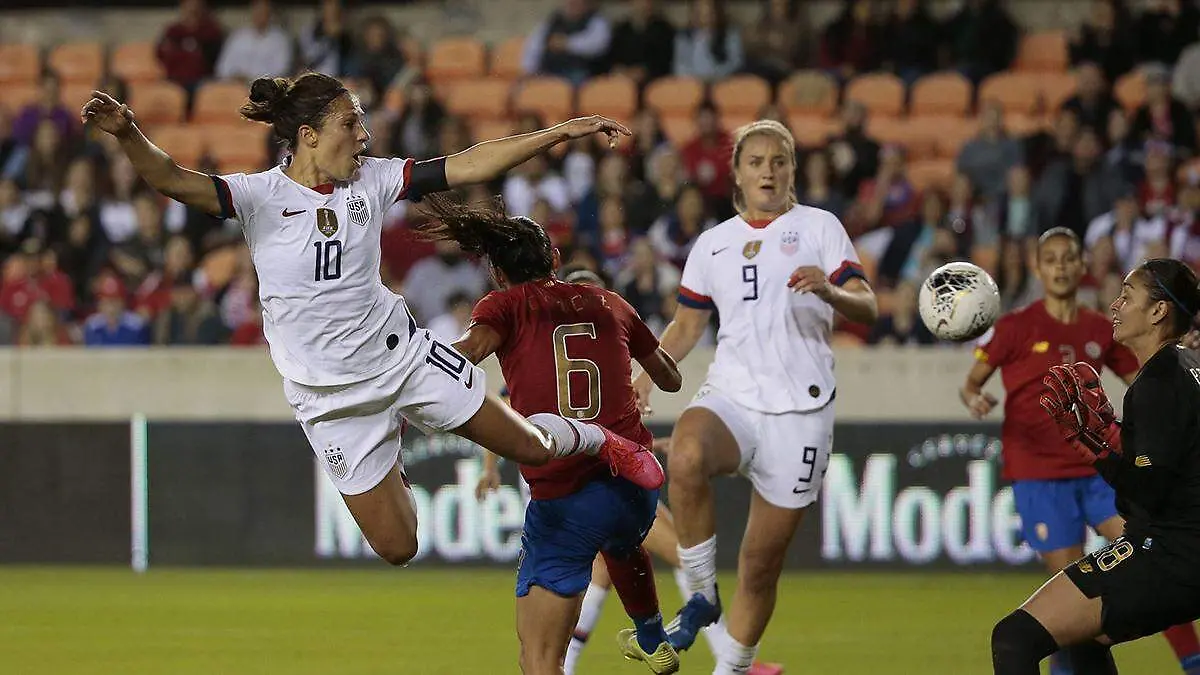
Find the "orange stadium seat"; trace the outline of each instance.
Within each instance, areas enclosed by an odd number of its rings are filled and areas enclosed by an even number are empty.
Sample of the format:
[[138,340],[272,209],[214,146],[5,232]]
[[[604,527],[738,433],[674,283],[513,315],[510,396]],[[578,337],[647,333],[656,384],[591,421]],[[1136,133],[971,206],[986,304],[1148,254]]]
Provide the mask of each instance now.
[[968,79],[956,72],[944,72],[927,75],[916,81],[912,88],[909,114],[915,116],[964,116],[970,111],[972,100],[972,85]]
[[186,114],[187,94],[180,85],[167,81],[146,81],[130,85],[130,105],[136,113],[138,120],[151,125],[162,124],[178,124],[184,122]]
[[996,102],[1008,113],[1032,114],[1038,105],[1041,89],[1039,81],[1042,75],[1030,73],[1001,72],[988,77],[979,85],[978,98],[980,104]]
[[40,86],[34,83],[4,84],[3,94],[0,98],[0,106],[14,113],[29,104],[37,101],[40,96]]
[[39,51],[36,46],[29,44],[0,44],[0,85],[25,84],[36,82],[39,77],[41,68]]
[[511,135],[516,132],[516,125],[512,120],[506,119],[478,119],[470,123],[472,137],[477,140],[484,140],[500,138]]
[[710,90],[710,97],[714,105],[722,115],[744,115],[757,116],[760,110],[772,100],[772,91],[770,85],[763,79],[754,75],[739,75],[724,79],[711,85]]
[[837,83],[833,78],[821,71],[810,70],[795,73],[780,85],[776,103],[789,114],[809,117],[829,115],[837,109],[839,92]]
[[1061,72],[1063,73],[1044,73],[1040,75],[1039,84],[1044,108],[1038,111],[1043,114],[1055,113],[1066,100],[1074,96],[1077,91],[1078,85],[1077,78],[1074,73]]
[[844,98],[849,101],[856,101],[866,108],[869,116],[899,116],[904,112],[905,96],[905,86],[899,78],[887,73],[872,73],[855,77],[846,86]]
[[928,130],[922,126],[912,124],[910,120],[890,117],[872,117],[867,120],[866,134],[881,144],[894,144],[903,147],[910,161],[921,159],[932,158],[936,153],[936,144],[934,139],[928,135]]
[[933,144],[934,155],[938,158],[954,159],[963,145],[978,133],[978,122],[974,119],[958,117],[923,116],[910,119],[910,124],[915,132],[931,140]]
[[267,161],[267,136],[270,128],[261,124],[243,122],[238,124],[205,126],[202,131],[207,151],[222,172],[253,171],[260,170]]
[[552,124],[570,119],[574,113],[574,91],[569,81],[560,78],[536,76],[517,82],[514,86],[512,105],[513,110],[519,112],[537,112],[545,124]]
[[727,132],[732,134],[739,128],[755,121],[759,118],[757,114],[743,112],[736,113],[721,114],[719,119],[720,127]]
[[437,41],[429,49],[424,70],[425,74],[431,82],[479,78],[486,74],[486,51],[483,43],[472,37],[453,37]]
[[506,40],[493,47],[490,59],[490,74],[495,77],[511,80],[515,80],[523,75],[521,64],[525,41],[525,37],[515,37]]
[[678,116],[674,117],[664,117],[661,121],[662,131],[670,143],[678,148],[684,145],[693,139],[697,133],[697,125],[693,116]]
[[64,84],[82,84],[93,85],[101,79],[105,67],[104,48],[99,42],[73,42],[59,45],[50,51],[47,60],[48,64],[59,76]]
[[671,116],[692,115],[704,98],[704,84],[696,78],[671,76],[658,79],[646,86],[643,97],[645,105],[663,116]]
[[482,79],[480,80],[464,81],[453,86],[444,100],[447,110],[454,114],[471,118],[485,118],[498,119],[507,117],[509,106],[509,93],[510,85],[507,81],[492,79]]
[[948,190],[954,179],[955,171],[954,162],[950,160],[937,159],[910,162],[907,166],[907,175],[910,181],[917,190],[924,191],[929,189]]
[[241,121],[239,110],[247,101],[248,89],[245,84],[238,82],[209,82],[202,85],[196,92],[191,118],[192,122],[202,124],[229,124]]
[[1136,69],[1117,79],[1113,89],[1114,96],[1126,110],[1131,112],[1142,105],[1145,101],[1146,95],[1146,83],[1144,75],[1141,71]]
[[116,46],[110,56],[110,71],[130,85],[161,80],[166,75],[157,57],[154,42],[130,42]]
[[791,130],[796,141],[801,147],[815,147],[823,145],[831,135],[836,135],[843,132],[844,126],[840,119],[794,113],[788,116],[788,125]]
[[174,159],[180,165],[193,167],[199,164],[201,158],[204,153],[204,136],[192,125],[169,125],[152,128],[148,135],[151,141]]
[[636,83],[630,78],[617,75],[611,75],[589,79],[579,88],[577,109],[582,115],[600,114],[621,121],[630,121],[636,113],[638,106],[638,92]]
[[86,84],[73,84],[65,85],[61,88],[60,97],[65,107],[72,112],[80,111],[85,104],[92,98],[92,93],[94,90],[94,83]]
[[1064,72],[1068,69],[1069,58],[1067,40],[1064,31],[1046,31],[1027,34],[1021,40],[1015,61],[1014,68],[1019,71],[1046,72]]
[[1048,123],[1045,117],[1037,115],[1015,114],[1008,114],[1004,116],[1002,124],[1008,134],[1018,137],[1023,137],[1037,132],[1048,127]]

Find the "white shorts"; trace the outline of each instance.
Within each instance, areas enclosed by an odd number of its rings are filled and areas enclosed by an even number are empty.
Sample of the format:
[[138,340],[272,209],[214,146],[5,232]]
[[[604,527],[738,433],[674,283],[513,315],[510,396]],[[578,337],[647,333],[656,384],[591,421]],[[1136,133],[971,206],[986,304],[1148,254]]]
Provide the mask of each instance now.
[[378,485],[399,459],[400,439],[404,424],[408,422],[428,433],[450,431],[463,425],[481,408],[486,392],[485,373],[452,348],[434,339],[427,330],[419,329],[407,344],[405,357],[394,367],[366,381],[337,386],[308,386],[284,379],[285,395],[326,473],[341,493],[349,495],[360,494]]
[[712,412],[725,424],[738,444],[740,456],[739,472],[748,478],[757,492],[768,502],[781,508],[796,509],[808,506],[817,500],[831,453],[835,415],[832,401],[818,410],[776,414],[762,412],[744,407],[712,387],[704,385],[688,407],[702,407]]

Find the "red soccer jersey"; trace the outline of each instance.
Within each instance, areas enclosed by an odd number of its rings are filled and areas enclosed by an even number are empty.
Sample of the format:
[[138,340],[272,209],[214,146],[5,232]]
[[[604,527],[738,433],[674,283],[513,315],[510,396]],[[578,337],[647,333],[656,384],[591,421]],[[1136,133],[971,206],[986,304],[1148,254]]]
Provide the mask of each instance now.
[[[495,329],[503,340],[497,354],[510,394],[511,406],[522,415],[550,413],[581,421],[592,422],[649,447],[653,439],[648,429],[642,424],[631,382],[631,359],[646,358],[658,349],[658,341],[630,305],[617,294],[597,287],[546,279],[525,283],[505,290],[488,293],[475,307],[471,322]],[[555,499],[575,492],[609,467],[593,456],[581,454],[536,467],[521,466],[521,472],[529,484],[533,499]]]
[[975,352],[977,359],[999,369],[1006,392],[1001,436],[1004,478],[1015,480],[1040,480],[1082,477],[1095,474],[1095,470],[1063,440],[1056,426],[1038,403],[1045,390],[1043,379],[1052,365],[1085,361],[1098,370],[1106,366],[1123,378],[1138,369],[1136,358],[1129,350],[1113,340],[1111,324],[1101,313],[1080,307],[1075,323],[1061,324],[1047,313],[1042,301],[1038,301],[1002,317]]

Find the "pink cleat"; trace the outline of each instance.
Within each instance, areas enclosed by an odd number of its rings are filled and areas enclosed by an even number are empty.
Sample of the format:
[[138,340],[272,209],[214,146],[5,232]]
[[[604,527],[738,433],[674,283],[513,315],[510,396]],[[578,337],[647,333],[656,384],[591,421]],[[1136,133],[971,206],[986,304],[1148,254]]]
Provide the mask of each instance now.
[[747,672],[747,675],[783,675],[784,669],[781,664],[771,664],[759,662],[755,662]]
[[620,476],[640,487],[651,490],[660,488],[666,480],[663,469],[653,453],[643,446],[622,436],[616,434],[603,427],[600,427],[606,439],[596,456],[607,462],[610,466],[614,475]]

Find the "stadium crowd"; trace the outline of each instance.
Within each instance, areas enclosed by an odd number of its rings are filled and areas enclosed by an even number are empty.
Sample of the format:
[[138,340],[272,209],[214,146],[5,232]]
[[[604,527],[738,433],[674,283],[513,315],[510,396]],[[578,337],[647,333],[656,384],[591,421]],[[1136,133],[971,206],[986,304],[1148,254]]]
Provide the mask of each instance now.
[[[1116,294],[1121,275],[1147,256],[1168,255],[1200,263],[1200,185],[1196,117],[1200,99],[1200,10],[1193,2],[1096,0],[1085,23],[1061,33],[1023,33],[1000,0],[967,0],[951,15],[934,17],[922,0],[851,0],[829,25],[813,26],[798,0],[763,0],[758,23],[739,27],[720,0],[692,0],[687,25],[673,25],[653,0],[633,0],[616,12],[587,0],[566,0],[518,45],[516,82],[557,77],[579,91],[579,113],[589,112],[582,93],[591,82],[625,83],[635,92],[629,120],[637,136],[614,151],[590,140],[528,162],[496,185],[478,186],[461,196],[475,201],[501,194],[509,210],[544,224],[567,262],[602,272],[656,330],[672,317],[682,264],[699,233],[730,215],[730,131],[756,115],[789,123],[799,140],[798,201],[830,210],[842,218],[880,295],[881,319],[873,328],[839,330],[839,344],[933,344],[916,315],[916,287],[931,269],[950,260],[970,259],[994,273],[1007,311],[1038,295],[1027,261],[1036,234],[1058,224],[1075,230],[1088,246],[1087,298],[1100,305]],[[46,64],[28,103],[0,97],[0,345],[263,344],[257,284],[236,224],[198,214],[148,191],[106,137],[81,127],[58,74]],[[160,69],[193,114],[207,85],[315,69],[353,82],[368,112],[375,154],[425,158],[454,152],[499,133],[532,130],[565,117],[513,99],[502,120],[478,119],[456,98],[434,45],[419,46],[382,16],[350,12],[337,0],[323,0],[313,22],[291,32],[278,23],[268,0],[253,2],[251,24],[227,31],[199,0],[185,0],[153,49]],[[415,241],[408,227],[421,216],[418,205],[399,202],[388,215],[384,238],[383,281],[404,294],[418,319],[449,339],[458,335],[489,282],[480,264],[447,245]],[[209,171],[261,169],[281,158],[273,145],[257,166],[232,166],[204,151],[193,168]],[[108,70],[97,85],[123,100],[135,86]],[[702,92],[682,109],[658,104],[680,92]],[[753,112],[731,112],[730,91],[739,104],[757,101]]]

